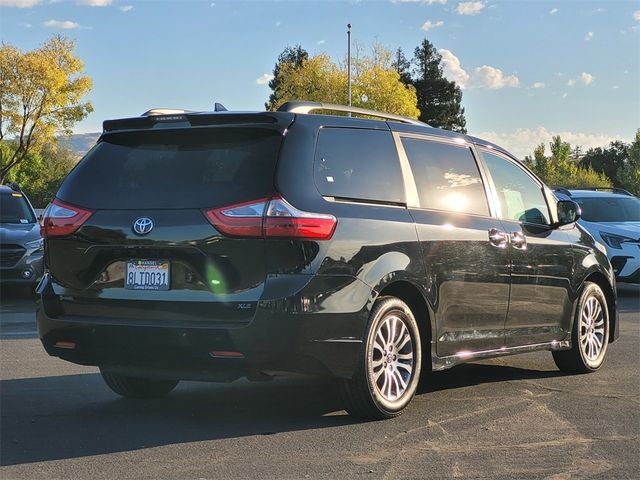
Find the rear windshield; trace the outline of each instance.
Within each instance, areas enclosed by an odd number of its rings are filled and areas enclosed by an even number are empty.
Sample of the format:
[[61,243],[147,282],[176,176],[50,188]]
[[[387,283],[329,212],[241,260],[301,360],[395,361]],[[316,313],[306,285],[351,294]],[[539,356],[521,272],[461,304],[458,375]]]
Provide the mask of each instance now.
[[65,180],[57,196],[63,201],[93,209],[172,209],[213,207],[265,197],[273,192],[273,177],[282,135],[275,131],[262,128],[226,128],[216,128],[171,130],[167,129],[144,132],[125,132],[106,135],[84,158]]
[[633,197],[582,197],[573,199],[580,205],[582,212],[582,218],[587,221],[594,222],[636,222],[640,221],[640,200]]
[[4,193],[0,194],[0,223],[23,224],[35,223],[36,221],[33,211],[22,194],[17,192],[15,193]]

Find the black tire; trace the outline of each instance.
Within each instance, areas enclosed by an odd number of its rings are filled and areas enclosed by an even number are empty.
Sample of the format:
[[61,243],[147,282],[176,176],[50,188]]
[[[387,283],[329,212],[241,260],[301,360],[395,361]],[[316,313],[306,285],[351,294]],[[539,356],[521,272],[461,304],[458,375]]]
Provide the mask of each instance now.
[[[610,321],[607,300],[602,290],[596,283],[586,282],[581,294],[577,305],[573,323],[571,339],[571,349],[552,352],[554,361],[560,370],[567,373],[589,373],[598,370],[603,364],[606,354],[608,345]],[[593,309],[597,312],[601,311],[602,315],[596,315],[591,322],[587,320],[589,308],[589,304],[598,306]],[[596,349],[598,345],[598,341],[603,342],[596,354]]]
[[[395,297],[386,296],[377,300],[371,312],[357,370],[353,378],[342,381],[341,388],[346,410],[353,416],[369,419],[388,419],[400,415],[413,399],[419,382],[422,362],[421,344],[418,325],[410,308],[402,301]],[[384,356],[379,344],[384,343],[385,330],[392,340],[388,344],[392,349]],[[406,339],[406,333],[411,339],[400,348],[396,350]],[[388,395],[382,394],[381,389],[388,390]],[[390,325],[395,326],[392,334]],[[407,331],[401,328],[403,324]]]
[[156,398],[164,396],[171,392],[178,384],[178,380],[168,380],[141,378],[121,375],[101,370],[101,374],[105,382],[110,389],[117,394],[127,398]]

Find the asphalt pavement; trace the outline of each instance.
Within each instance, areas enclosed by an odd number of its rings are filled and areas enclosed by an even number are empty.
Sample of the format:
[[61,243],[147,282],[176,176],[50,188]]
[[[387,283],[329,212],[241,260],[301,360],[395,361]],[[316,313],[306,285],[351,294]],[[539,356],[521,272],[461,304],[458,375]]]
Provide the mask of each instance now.
[[33,298],[24,294],[2,291],[0,315],[0,479],[91,479],[354,478],[388,479],[463,478],[544,478],[556,480],[575,478],[640,479],[640,288],[626,286],[620,295],[621,338],[610,346],[605,366],[595,374],[570,376],[559,373],[547,351],[474,363],[435,373],[420,391],[408,411],[397,419],[368,423],[350,417],[343,411],[332,383],[303,377],[277,378],[272,382],[253,383],[243,380],[226,385],[183,382],[167,398],[156,400],[124,400],[106,388],[95,368],[76,366],[46,355],[35,335]]

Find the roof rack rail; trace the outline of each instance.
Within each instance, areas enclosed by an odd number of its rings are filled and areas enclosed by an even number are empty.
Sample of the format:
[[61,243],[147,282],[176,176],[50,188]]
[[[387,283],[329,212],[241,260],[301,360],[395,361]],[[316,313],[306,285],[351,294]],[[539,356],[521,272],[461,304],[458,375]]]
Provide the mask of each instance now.
[[290,101],[283,104],[278,111],[300,114],[308,114],[314,111],[321,110],[327,110],[354,113],[389,120],[400,122],[413,125],[424,126],[429,126],[428,124],[415,119],[399,115],[385,113],[358,107],[354,107],[327,103],[307,101]]
[[582,187],[581,190],[600,191],[611,191],[612,193],[616,193],[630,196],[634,195],[630,192],[624,189],[616,187]]
[[554,187],[553,190],[555,192],[561,193],[570,197],[571,197],[571,193],[567,188],[561,187]]
[[159,108],[153,108],[140,115],[145,117],[152,116],[165,115],[180,114],[191,113],[194,111],[181,109]]

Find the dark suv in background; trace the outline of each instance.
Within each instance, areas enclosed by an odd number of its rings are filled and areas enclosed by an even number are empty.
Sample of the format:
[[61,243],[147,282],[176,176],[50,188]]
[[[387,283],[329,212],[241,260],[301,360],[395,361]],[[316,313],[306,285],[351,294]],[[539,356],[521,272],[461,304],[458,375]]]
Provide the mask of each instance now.
[[[372,418],[397,416],[411,401],[423,370],[442,370],[467,361],[536,350],[550,350],[559,368],[567,372],[597,371],[618,331],[613,272],[601,245],[575,223],[579,212],[573,201],[561,201],[503,148],[476,138],[437,129],[411,119],[366,110],[307,102],[289,102],[278,111],[260,113],[151,111],[141,117],[106,121],[100,141],[70,173],[43,218],[47,272],[39,287],[38,331],[47,353],[78,364],[99,366],[107,385],[126,397],[159,396],[170,392],[181,379],[229,382],[243,376],[257,379],[276,372],[299,372],[338,377],[349,413]],[[309,114],[314,111],[349,111],[369,118]]]

